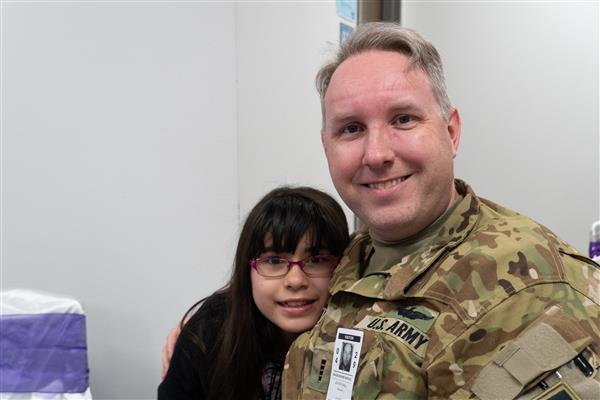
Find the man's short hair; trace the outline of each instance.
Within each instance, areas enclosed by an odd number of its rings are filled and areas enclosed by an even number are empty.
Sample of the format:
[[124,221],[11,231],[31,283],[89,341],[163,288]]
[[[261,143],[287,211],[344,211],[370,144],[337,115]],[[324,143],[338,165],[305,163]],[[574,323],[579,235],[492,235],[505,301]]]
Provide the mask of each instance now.
[[451,111],[451,104],[447,94],[441,58],[434,46],[412,29],[404,28],[395,23],[385,22],[374,22],[361,25],[341,44],[335,58],[320,69],[316,77],[316,84],[321,100],[324,120],[325,116],[323,102],[332,76],[341,63],[355,55],[372,50],[391,51],[400,53],[409,57],[409,65],[421,68],[428,77],[435,97],[439,105],[443,117],[447,120]]

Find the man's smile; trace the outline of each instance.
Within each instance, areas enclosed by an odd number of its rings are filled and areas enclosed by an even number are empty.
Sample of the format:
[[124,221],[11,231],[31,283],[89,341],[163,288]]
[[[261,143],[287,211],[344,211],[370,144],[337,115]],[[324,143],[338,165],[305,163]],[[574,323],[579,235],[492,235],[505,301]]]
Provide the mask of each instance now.
[[370,189],[380,190],[387,189],[391,188],[403,182],[411,176],[412,175],[409,175],[398,178],[391,179],[379,182],[367,183],[362,185],[367,187]]

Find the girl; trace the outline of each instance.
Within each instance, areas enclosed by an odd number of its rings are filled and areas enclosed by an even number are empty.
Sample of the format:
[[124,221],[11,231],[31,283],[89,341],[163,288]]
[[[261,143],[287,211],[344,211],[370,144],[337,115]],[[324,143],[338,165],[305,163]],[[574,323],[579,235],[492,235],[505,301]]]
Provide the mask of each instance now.
[[307,187],[282,187],[271,191],[252,209],[245,222],[239,238],[232,275],[225,287],[197,303],[187,312],[182,321],[186,321],[176,345],[167,374],[158,389],[158,399],[217,399],[222,400],[257,399],[272,400],[281,398],[280,391],[281,370],[288,347],[299,334],[311,328],[320,316],[328,298],[328,283],[332,272],[349,240],[346,218],[339,204],[326,193]]

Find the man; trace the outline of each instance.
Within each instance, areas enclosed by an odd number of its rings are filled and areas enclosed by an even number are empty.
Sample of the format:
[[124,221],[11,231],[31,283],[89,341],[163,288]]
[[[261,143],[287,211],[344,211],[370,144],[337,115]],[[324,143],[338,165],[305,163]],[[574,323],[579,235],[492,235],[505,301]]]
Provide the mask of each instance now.
[[[284,369],[283,399],[354,398],[473,398],[488,399],[531,398],[600,398],[600,380],[597,368],[600,351],[600,269],[544,227],[527,218],[484,199],[478,198],[466,183],[454,179],[453,166],[462,126],[457,108],[452,108],[446,93],[441,61],[435,48],[416,33],[393,24],[378,23],[361,26],[341,47],[334,62],[323,66],[317,77],[323,112],[322,139],[332,179],[339,194],[365,225],[349,246],[330,283],[331,297],[326,311],[313,330],[300,336],[290,348]],[[345,382],[332,370],[333,351],[341,336],[339,329],[362,337],[358,367],[351,383]]]
[[[289,351],[284,368],[283,399],[352,398],[356,399],[473,398],[483,399],[600,398],[600,377],[597,371],[600,358],[600,268],[540,224],[485,199],[478,198],[467,184],[454,178],[453,163],[459,144],[462,123],[457,109],[452,107],[446,93],[441,60],[435,48],[413,31],[388,23],[374,23],[361,26],[342,45],[335,60],[322,68],[317,77],[323,115],[322,138],[332,180],[339,194],[365,225],[354,237],[331,280],[329,305],[315,327],[296,339]],[[338,374],[334,367],[334,353],[344,338],[353,338],[357,365],[352,376]]]

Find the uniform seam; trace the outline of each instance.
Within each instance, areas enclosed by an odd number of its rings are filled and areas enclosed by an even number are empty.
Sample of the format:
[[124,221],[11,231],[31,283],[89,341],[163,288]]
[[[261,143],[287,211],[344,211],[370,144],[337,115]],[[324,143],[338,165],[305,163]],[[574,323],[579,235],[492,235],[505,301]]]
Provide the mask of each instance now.
[[[579,290],[575,289],[565,277],[558,273],[555,277],[542,279],[544,280],[531,278],[526,280],[521,281],[526,284],[518,289],[512,290],[501,297],[493,296],[492,299],[498,299],[498,301],[493,303],[490,307],[482,306],[476,310],[477,314],[478,314],[476,318],[470,317],[467,310],[461,304],[461,300],[433,290],[429,290],[420,297],[438,301],[450,307],[456,314],[461,316],[461,318],[465,323],[471,321],[476,322],[484,315],[503,303],[505,300],[518,293],[529,288],[540,285],[549,284],[564,283],[576,291],[581,293]],[[462,299],[463,301],[469,299]]]
[[[573,285],[568,279],[565,273],[565,282],[576,292],[580,294],[585,298],[589,300],[595,304],[600,306],[600,294],[597,299],[592,297],[578,288],[578,287]],[[578,254],[574,254],[558,249],[559,253],[572,258],[582,263],[584,263],[584,260],[581,260],[577,257],[582,257]],[[591,268],[593,268],[593,264],[584,264]],[[592,274],[596,272],[592,269],[589,273]]]

